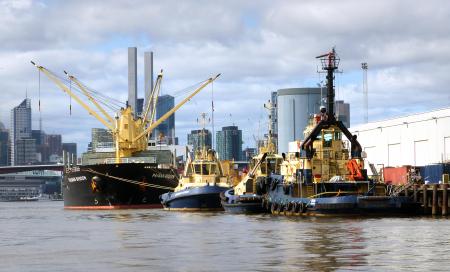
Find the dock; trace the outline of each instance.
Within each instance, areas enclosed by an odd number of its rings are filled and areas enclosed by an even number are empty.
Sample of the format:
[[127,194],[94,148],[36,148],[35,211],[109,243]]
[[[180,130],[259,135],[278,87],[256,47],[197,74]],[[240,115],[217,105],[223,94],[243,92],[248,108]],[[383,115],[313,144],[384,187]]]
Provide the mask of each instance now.
[[439,216],[437,215],[447,216],[449,211],[449,184],[413,184],[410,186],[406,186],[397,194],[406,196],[413,197],[415,203],[421,203],[421,213],[425,215],[430,215]]

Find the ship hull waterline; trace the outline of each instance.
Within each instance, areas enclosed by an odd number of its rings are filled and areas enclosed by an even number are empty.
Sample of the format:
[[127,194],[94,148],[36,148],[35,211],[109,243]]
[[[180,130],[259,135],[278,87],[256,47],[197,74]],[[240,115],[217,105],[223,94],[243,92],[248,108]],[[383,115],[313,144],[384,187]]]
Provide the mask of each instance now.
[[156,164],[144,163],[122,163],[120,164],[107,164],[85,165],[70,167],[66,167],[64,170],[63,182],[64,208],[71,210],[100,210],[123,209],[141,209],[162,208],[159,199],[159,195],[170,191],[177,186],[178,182],[177,174],[175,170],[170,168],[166,169],[158,168]]
[[310,198],[293,197],[289,192],[285,192],[283,185],[279,184],[274,189],[269,189],[263,201],[263,205],[267,211],[275,215],[298,216],[408,216],[418,214],[419,208],[418,204],[413,202],[410,197],[400,196],[385,196],[379,197],[375,196],[355,195],[347,195],[330,197]]
[[234,195],[234,189],[230,189],[221,194],[221,203],[226,213],[241,214],[251,214],[264,213],[268,211],[262,206],[262,202],[263,196],[254,194]]
[[176,211],[223,211],[223,207],[221,205],[220,193],[221,193],[229,189],[229,187],[225,187],[214,185],[207,186],[193,187],[176,192],[172,192],[166,193],[160,196],[161,202],[165,210]]

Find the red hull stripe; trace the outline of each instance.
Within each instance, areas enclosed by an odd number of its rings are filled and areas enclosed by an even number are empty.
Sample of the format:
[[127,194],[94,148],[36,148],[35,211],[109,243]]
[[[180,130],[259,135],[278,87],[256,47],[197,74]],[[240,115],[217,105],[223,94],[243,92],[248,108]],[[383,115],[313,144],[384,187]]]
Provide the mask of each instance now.
[[65,206],[64,209],[73,210],[105,210],[126,209],[152,209],[163,208],[162,204],[143,204],[141,205],[123,205],[103,206]]

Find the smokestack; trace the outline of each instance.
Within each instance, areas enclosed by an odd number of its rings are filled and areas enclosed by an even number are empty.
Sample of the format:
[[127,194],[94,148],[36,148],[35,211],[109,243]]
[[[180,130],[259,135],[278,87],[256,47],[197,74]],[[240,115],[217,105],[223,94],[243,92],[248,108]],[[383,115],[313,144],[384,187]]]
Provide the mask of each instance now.
[[145,98],[144,108],[146,108],[149,102],[148,99],[150,94],[153,89],[153,52],[144,52],[144,81],[145,95],[144,100]]
[[137,93],[137,48],[135,47],[129,47],[128,50],[128,105],[131,106],[133,112],[136,117]]

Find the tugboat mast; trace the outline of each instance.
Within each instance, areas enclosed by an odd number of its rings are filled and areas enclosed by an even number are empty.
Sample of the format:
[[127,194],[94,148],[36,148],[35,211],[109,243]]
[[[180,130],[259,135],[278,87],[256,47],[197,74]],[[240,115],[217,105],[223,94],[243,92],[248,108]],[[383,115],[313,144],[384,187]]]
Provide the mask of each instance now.
[[328,71],[326,76],[327,82],[327,111],[330,119],[335,119],[334,104],[335,97],[334,84],[334,71],[338,69],[340,59],[337,55],[334,46],[331,52],[315,57],[321,60],[322,70]]

